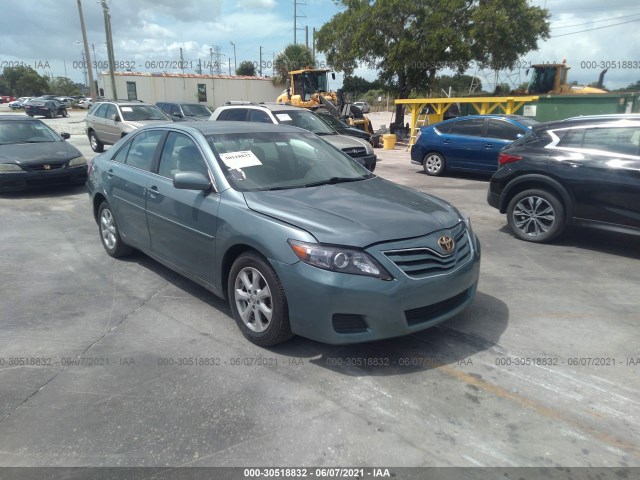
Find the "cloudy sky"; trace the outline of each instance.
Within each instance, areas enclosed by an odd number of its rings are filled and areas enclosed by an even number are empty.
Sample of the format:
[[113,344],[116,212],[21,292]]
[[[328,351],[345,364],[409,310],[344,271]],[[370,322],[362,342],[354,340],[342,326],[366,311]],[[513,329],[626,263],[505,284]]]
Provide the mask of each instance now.
[[[137,71],[175,71],[182,47],[187,72],[193,73],[199,61],[203,61],[203,70],[208,73],[212,57],[211,50],[219,47],[221,72],[234,71],[234,44],[237,63],[247,60],[258,63],[259,47],[263,47],[264,75],[270,75],[273,56],[293,41],[293,0],[107,0],[111,12],[116,61]],[[538,52],[532,52],[522,59],[522,65],[566,60],[571,68],[569,79],[583,84],[596,81],[603,67],[610,67],[605,79],[605,86],[612,89],[624,87],[640,79],[640,3],[636,0],[581,0],[530,0],[531,4],[548,8],[551,13],[552,38],[541,44]],[[0,29],[0,67],[10,66],[18,62],[32,66],[41,74],[69,77],[78,82],[83,82],[81,35],[76,0],[1,0]],[[305,41],[304,26],[319,28],[340,10],[332,0],[298,0],[298,26],[303,29],[297,32],[298,43]],[[93,43],[98,63],[107,59],[102,9],[98,0],[82,0],[89,43]],[[520,83],[527,80],[524,68],[511,75],[511,82]],[[355,73],[370,80],[376,79],[376,72],[362,69]],[[492,74],[471,68],[467,73],[493,80]],[[339,75],[332,88],[340,87],[341,79]]]

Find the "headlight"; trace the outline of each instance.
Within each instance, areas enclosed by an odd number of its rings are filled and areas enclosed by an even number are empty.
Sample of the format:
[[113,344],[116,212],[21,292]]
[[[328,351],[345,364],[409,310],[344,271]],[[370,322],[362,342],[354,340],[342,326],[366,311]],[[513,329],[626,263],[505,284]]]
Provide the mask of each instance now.
[[80,156],[74,158],[69,161],[68,166],[71,167],[82,165],[86,164],[86,160],[84,156]]
[[0,173],[18,172],[22,172],[22,170],[19,165],[6,163],[7,164],[0,164]]
[[386,280],[392,280],[391,275],[372,257],[368,254],[362,251],[340,247],[309,243],[289,239],[289,243],[292,249],[298,258],[305,263],[326,270],[343,273],[370,276]]

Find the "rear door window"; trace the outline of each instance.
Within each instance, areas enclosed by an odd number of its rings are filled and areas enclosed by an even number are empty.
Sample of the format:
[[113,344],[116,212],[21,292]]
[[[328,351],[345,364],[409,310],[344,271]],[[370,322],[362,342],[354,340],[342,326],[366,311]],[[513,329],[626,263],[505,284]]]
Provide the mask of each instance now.
[[487,137],[492,138],[508,140],[515,140],[526,133],[524,130],[504,120],[496,119],[489,119],[488,122],[487,133]]
[[480,118],[466,119],[460,119],[454,123],[448,133],[453,135],[474,136],[480,137],[483,136],[484,119]]
[[220,113],[218,120],[225,121],[245,121],[247,116],[247,109],[231,108],[233,109],[228,109]]
[[150,171],[153,160],[158,144],[163,136],[164,132],[160,130],[144,131],[137,135],[131,143],[126,159],[125,163],[130,166],[144,170]]

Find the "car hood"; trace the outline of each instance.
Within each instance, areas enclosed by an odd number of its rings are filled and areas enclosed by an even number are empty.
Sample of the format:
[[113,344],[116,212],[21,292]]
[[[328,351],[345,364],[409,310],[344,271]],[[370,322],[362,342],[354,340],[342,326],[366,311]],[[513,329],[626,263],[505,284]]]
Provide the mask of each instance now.
[[351,148],[363,147],[364,145],[363,141],[349,136],[338,134],[332,135],[321,135],[321,138],[340,150]]
[[167,119],[150,119],[148,120],[125,121],[128,125],[134,128],[139,128],[146,125],[162,122],[164,123],[171,122],[171,120]]
[[364,247],[376,243],[426,235],[440,229],[451,227],[461,221],[459,213],[446,202],[435,197],[375,177],[367,180],[331,185],[275,191],[244,192],[247,205],[253,210],[296,226],[311,233],[319,242]]
[[0,145],[0,163],[36,164],[41,162],[62,161],[81,156],[81,152],[78,149],[66,142],[62,141],[58,142],[26,143],[17,144]]

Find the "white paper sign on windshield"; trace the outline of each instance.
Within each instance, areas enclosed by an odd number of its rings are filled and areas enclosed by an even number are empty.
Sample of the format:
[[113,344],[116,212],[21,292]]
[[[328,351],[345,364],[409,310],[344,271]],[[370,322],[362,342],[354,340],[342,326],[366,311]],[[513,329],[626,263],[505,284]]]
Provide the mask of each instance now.
[[276,116],[279,120],[283,122],[286,121],[291,121],[292,119],[288,114],[284,113],[280,114],[276,114]]
[[240,169],[252,166],[262,165],[261,161],[258,158],[254,153],[249,150],[247,151],[243,151],[223,153],[219,154],[224,163],[231,169]]
[[121,107],[121,110],[124,112],[131,112],[133,111],[131,107]]

